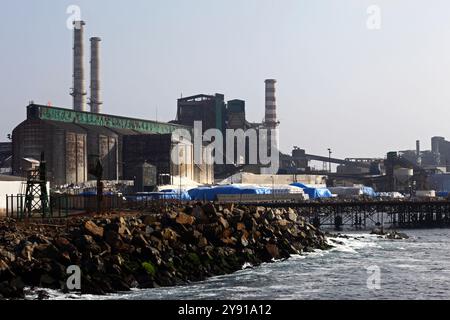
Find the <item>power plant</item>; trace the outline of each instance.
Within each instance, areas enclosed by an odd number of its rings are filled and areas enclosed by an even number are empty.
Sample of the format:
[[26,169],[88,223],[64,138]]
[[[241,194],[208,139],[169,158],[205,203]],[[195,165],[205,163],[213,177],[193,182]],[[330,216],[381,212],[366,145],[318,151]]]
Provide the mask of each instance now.
[[[328,147],[329,157],[309,154],[303,149],[295,147],[290,155],[280,152],[279,135],[280,122],[278,117],[276,79],[264,80],[265,105],[260,107],[264,112],[264,119],[260,122],[250,122],[246,117],[246,101],[241,99],[226,100],[224,94],[199,94],[178,99],[175,120],[166,123],[144,119],[138,119],[104,113],[101,80],[101,37],[90,37],[90,75],[89,98],[86,91],[84,37],[86,22],[75,20],[73,32],[73,86],[71,93],[73,104],[71,109],[31,103],[27,106],[27,118],[13,130],[11,143],[4,143],[1,161],[1,170],[17,176],[26,176],[28,170],[38,164],[42,153],[44,153],[47,166],[47,179],[54,187],[82,185],[95,179],[92,169],[98,161],[103,167],[102,179],[109,181],[138,181],[144,191],[165,184],[179,184],[175,180],[186,179],[187,183],[210,184],[241,174],[271,175],[302,176],[305,181],[322,181],[322,177],[327,177],[327,186],[348,187],[356,185],[369,185],[380,191],[392,191],[411,192],[422,189],[432,188],[450,191],[450,143],[442,137],[433,137],[430,151],[421,150],[420,141],[416,141],[415,150],[390,152],[386,158],[353,158],[339,159],[331,157],[332,151]],[[280,165],[277,171],[269,172],[265,166],[251,162],[249,145],[245,144],[245,154],[240,156],[235,151],[233,160],[227,158],[227,145],[223,146],[223,154],[215,153],[216,164],[196,164],[189,158],[193,151],[193,145],[174,137],[173,133],[180,129],[192,132],[196,121],[201,121],[203,133],[211,129],[218,129],[225,138],[227,129],[261,132],[267,132],[267,136],[258,136],[258,155],[261,139],[267,139],[269,154],[279,154]],[[174,164],[171,157],[175,150],[182,162]],[[310,163],[323,163],[322,169],[313,167]],[[331,171],[332,164],[336,165],[336,172]],[[203,144],[201,152],[205,153],[206,148]],[[144,173],[152,177],[142,177]]]

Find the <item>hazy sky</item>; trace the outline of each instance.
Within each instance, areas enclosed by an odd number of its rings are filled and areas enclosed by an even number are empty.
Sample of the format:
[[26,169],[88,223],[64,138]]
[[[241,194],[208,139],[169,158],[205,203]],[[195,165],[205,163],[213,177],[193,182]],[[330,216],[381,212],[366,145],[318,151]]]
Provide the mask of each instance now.
[[[246,99],[248,121],[261,121],[264,115],[264,78],[278,79],[278,102],[282,151],[289,151],[293,145],[305,148],[307,152],[326,155],[330,146],[337,157],[383,156],[390,150],[414,148],[416,139],[420,139],[424,148],[429,148],[431,135],[450,136],[450,2],[446,0],[210,0],[130,0],[126,1],[100,0],[77,1],[53,0],[2,0],[0,10],[0,81],[1,95],[0,140],[6,140],[6,135],[25,118],[25,106],[31,101],[71,108],[69,89],[72,85],[72,31],[66,28],[67,7],[73,4],[81,7],[82,19],[86,21],[86,71],[89,66],[89,36],[102,36],[102,70],[104,113],[154,119],[158,107],[158,120],[173,120],[176,114],[176,100],[181,95],[224,93],[227,99]],[[374,3],[382,9],[381,30],[369,30],[366,25],[368,7]]]

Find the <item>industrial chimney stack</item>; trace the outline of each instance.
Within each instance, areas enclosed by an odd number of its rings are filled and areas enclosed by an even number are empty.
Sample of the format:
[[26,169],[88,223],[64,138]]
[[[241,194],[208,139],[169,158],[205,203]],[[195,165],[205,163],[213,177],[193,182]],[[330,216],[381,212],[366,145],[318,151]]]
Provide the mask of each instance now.
[[268,128],[268,138],[270,154],[273,152],[279,152],[279,136],[278,129],[279,123],[277,119],[276,89],[275,85],[277,80],[271,79],[266,79],[265,82],[265,118],[264,125],[267,130]]
[[101,113],[101,104],[102,106],[100,91],[101,87],[100,80],[100,43],[101,39],[97,37],[93,37],[90,39],[91,43],[91,62],[90,60],[91,67],[90,71],[91,73],[90,96],[90,102],[89,102],[91,113]]
[[276,107],[276,87],[275,89],[276,80],[272,79],[265,80],[266,87],[265,90],[265,126],[269,129],[274,129],[278,127]]
[[74,21],[74,30],[73,65],[73,87],[71,95],[73,96],[73,109],[77,111],[86,111],[86,93],[85,89],[84,66],[84,48],[83,43],[84,33],[84,29],[85,21]]
[[418,139],[416,142],[416,154],[417,164],[421,165],[421,151],[420,142]]

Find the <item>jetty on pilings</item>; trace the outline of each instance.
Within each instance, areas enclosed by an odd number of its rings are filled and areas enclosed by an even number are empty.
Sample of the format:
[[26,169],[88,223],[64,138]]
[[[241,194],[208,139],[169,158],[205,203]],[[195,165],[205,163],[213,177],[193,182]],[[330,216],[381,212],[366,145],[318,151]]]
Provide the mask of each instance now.
[[260,206],[270,208],[293,208],[297,210],[298,214],[308,219],[308,221],[317,227],[334,227],[338,229],[344,227],[349,227],[357,229],[370,228],[376,226],[389,226],[395,228],[423,228],[450,227],[450,201],[429,199],[423,200],[373,200],[369,199],[359,200],[340,200],[335,199],[331,200],[290,202],[281,203],[277,202],[269,202],[245,203],[245,205],[252,206]]

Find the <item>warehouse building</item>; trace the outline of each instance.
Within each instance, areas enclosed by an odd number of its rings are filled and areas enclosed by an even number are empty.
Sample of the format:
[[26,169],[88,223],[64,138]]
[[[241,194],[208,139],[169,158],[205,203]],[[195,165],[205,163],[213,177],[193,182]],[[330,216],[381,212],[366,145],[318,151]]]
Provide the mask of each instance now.
[[95,165],[98,159],[103,165],[103,180],[130,180],[132,168],[145,162],[156,166],[159,174],[172,175],[182,174],[189,179],[202,183],[211,183],[213,174],[212,167],[194,169],[194,162],[186,162],[180,164],[183,168],[171,164],[171,151],[175,148],[184,149],[188,146],[179,147],[179,142],[172,140],[172,133],[178,129],[190,130],[192,128],[173,124],[101,114],[32,104],[27,107],[27,119],[15,128],[12,135],[12,145],[13,153],[12,166],[13,174],[19,176],[25,176],[28,168],[24,163],[24,159],[38,161],[43,151],[47,165],[47,178],[53,186],[70,185],[78,185],[95,178],[89,174],[89,168]]

